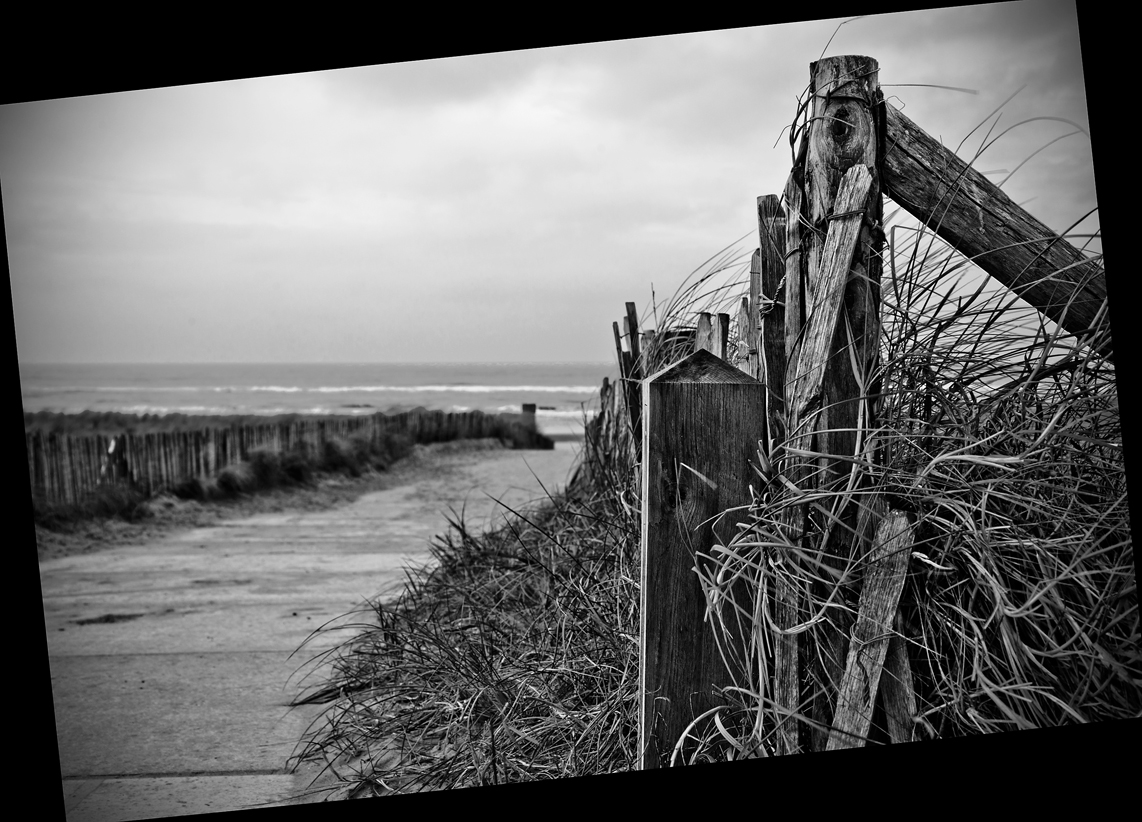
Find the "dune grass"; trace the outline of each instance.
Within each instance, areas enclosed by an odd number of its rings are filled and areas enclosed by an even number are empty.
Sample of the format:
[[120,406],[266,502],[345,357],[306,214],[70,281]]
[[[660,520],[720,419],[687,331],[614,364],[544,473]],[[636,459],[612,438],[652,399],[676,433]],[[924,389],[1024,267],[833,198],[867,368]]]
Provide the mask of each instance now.
[[33,520],[36,526],[57,531],[65,531],[80,523],[99,520],[118,519],[132,523],[147,519],[151,515],[146,494],[130,486],[118,484],[109,484],[98,487],[75,504],[50,504],[42,500],[33,500]]
[[445,789],[630,770],[635,759],[638,649],[637,588],[638,523],[624,497],[614,486],[585,495],[560,494],[512,515],[502,528],[481,534],[468,530],[462,512],[452,512],[448,530],[432,543],[430,563],[408,570],[406,587],[394,601],[375,600],[358,635],[307,663],[315,671],[328,662],[330,671],[295,700],[294,705],[330,703],[294,753],[293,765],[312,760],[322,765],[327,798]]

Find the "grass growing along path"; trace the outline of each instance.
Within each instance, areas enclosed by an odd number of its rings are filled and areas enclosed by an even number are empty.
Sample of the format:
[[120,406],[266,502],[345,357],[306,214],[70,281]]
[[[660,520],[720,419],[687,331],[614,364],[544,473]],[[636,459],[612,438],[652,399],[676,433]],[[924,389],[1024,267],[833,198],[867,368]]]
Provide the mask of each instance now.
[[179,529],[207,527],[226,521],[267,513],[291,510],[326,510],[350,503],[365,494],[386,489],[402,483],[412,472],[431,468],[435,460],[454,451],[477,451],[504,447],[496,440],[466,440],[413,446],[408,455],[390,463],[384,471],[374,466],[363,466],[356,476],[345,470],[315,470],[307,482],[276,485],[213,500],[181,499],[172,494],[161,494],[149,500],[139,496],[134,503],[141,509],[137,515],[125,518],[113,511],[102,516],[90,513],[36,523],[37,553],[40,561],[96,551],[122,544],[138,544]]
[[431,546],[433,562],[408,571],[406,590],[394,601],[373,603],[370,625],[359,635],[311,661],[315,665],[331,663],[332,673],[300,696],[294,704],[330,704],[295,751],[294,764],[318,763],[328,799],[509,783],[625,771],[632,769],[637,741],[638,618],[637,605],[638,521],[622,494],[613,489],[581,494],[561,494],[510,519],[500,530],[473,534],[459,512]]

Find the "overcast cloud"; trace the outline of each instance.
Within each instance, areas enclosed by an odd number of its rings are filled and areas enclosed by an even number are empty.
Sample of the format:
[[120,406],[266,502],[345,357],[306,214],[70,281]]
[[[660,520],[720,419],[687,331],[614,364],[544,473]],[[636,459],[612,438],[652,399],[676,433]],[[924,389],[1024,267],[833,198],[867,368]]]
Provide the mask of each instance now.
[[[840,19],[491,54],[0,106],[0,167],[19,357],[23,362],[604,361],[614,358],[610,326],[628,300],[647,305],[652,281],[660,299],[717,250],[756,229],[755,198],[783,189],[792,159],[786,134],[809,74]],[[1087,129],[1087,111],[1074,2],[1029,1],[868,17],[841,26],[827,52],[876,57],[885,94],[914,121],[953,147],[1015,91],[992,136],[1030,117],[1062,118]],[[1003,190],[1057,232],[1065,230],[1096,205],[1089,138],[1080,132],[1051,144],[1013,175]],[[1043,120],[1015,127],[975,163],[983,171],[1011,170],[1051,141],[1076,130],[1065,122]],[[959,152],[969,158],[982,142],[982,129]],[[933,84],[978,90],[975,94],[900,84]],[[1075,230],[1095,231],[1097,214]]]

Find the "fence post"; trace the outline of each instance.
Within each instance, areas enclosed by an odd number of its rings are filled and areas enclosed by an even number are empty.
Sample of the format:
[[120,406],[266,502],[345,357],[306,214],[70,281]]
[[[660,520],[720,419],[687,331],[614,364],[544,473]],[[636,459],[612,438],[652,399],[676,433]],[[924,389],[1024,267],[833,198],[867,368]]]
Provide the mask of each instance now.
[[784,396],[787,365],[785,346],[785,277],[786,221],[778,196],[772,194],[759,197],[757,202],[760,244],[757,256],[756,274],[751,266],[751,347],[751,363],[756,377],[767,385],[768,421],[768,438],[779,443],[784,439],[785,400]]
[[641,395],[641,382],[645,374],[641,353],[639,329],[635,302],[626,302],[626,316],[624,320],[624,330],[629,343],[631,358],[631,372],[627,387],[632,426],[633,439],[636,449],[640,449],[642,444]]
[[[632,378],[633,368],[632,356],[629,350],[629,345],[620,329],[620,325],[617,321],[612,323],[619,366],[619,383],[622,388],[623,396],[629,406],[630,395],[628,390],[629,382]],[[633,410],[628,409],[628,419],[633,423]]]
[[[812,453],[814,457],[795,456],[781,460],[784,476],[801,491],[838,489],[852,468],[860,417],[869,425],[868,381],[874,364],[879,335],[880,244],[881,204],[877,173],[883,129],[883,106],[876,61],[862,56],[841,56],[819,61],[811,65],[811,118],[787,190],[787,249],[796,251],[787,264],[785,317],[786,339],[785,429],[789,455]],[[789,714],[806,712],[798,690],[804,664],[813,666],[816,681],[839,683],[844,670],[850,617],[839,611],[833,619],[838,628],[815,654],[801,658],[796,635],[782,634],[775,645],[775,702]],[[814,545],[829,565],[839,568],[855,549],[862,516],[875,525],[875,514],[848,503],[840,509],[836,527],[830,527],[828,544]],[[827,689],[820,689],[811,711],[817,726],[809,740],[789,724],[778,729],[778,752],[796,753],[807,741],[815,751],[825,748],[834,709]],[[807,548],[824,538],[810,529],[807,505],[790,506],[784,520],[792,549]],[[776,590],[777,626],[787,630],[801,621],[801,593],[785,583]]]
[[[657,768],[692,720],[714,704],[714,689],[734,681],[719,651],[715,633],[706,621],[707,602],[696,569],[706,569],[714,541],[725,546],[737,531],[735,518],[718,516],[750,501],[750,484],[755,478],[751,465],[764,425],[764,385],[707,351],[702,349],[648,378],[643,384],[644,462],[642,477],[640,685],[640,769]],[[723,649],[731,659],[734,649]]]
[[730,318],[728,314],[720,313],[716,315],[704,312],[699,315],[695,348],[708,351],[723,360],[727,359],[728,337]]

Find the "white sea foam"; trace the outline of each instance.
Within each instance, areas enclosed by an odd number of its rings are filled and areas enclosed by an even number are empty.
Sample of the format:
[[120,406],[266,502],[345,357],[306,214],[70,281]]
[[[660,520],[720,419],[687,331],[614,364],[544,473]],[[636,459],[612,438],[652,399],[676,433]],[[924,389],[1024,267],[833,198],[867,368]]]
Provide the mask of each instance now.
[[[409,393],[432,392],[484,393],[577,393],[586,394],[595,393],[598,389],[592,386],[554,386],[532,385],[415,385],[399,386],[384,385],[380,386],[356,386],[320,387],[309,389],[297,389],[325,393],[374,392],[400,392]],[[269,388],[263,389],[255,387],[248,390],[276,390]]]
[[25,411],[51,410],[141,413],[228,414],[282,414],[357,415],[378,413],[396,407],[413,407],[519,413],[523,404],[538,404],[540,420],[581,422],[584,406],[591,406],[608,367],[598,364],[519,363],[481,364],[309,364],[153,364],[29,366],[21,369],[21,392]]

